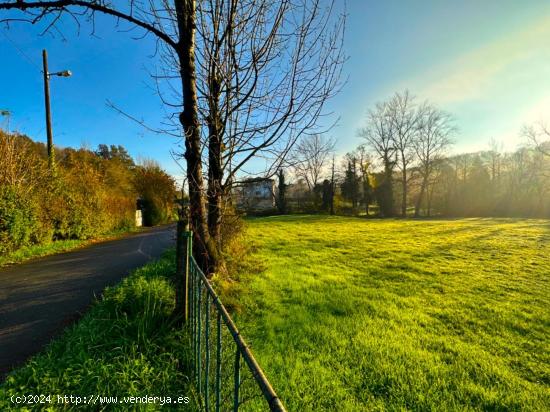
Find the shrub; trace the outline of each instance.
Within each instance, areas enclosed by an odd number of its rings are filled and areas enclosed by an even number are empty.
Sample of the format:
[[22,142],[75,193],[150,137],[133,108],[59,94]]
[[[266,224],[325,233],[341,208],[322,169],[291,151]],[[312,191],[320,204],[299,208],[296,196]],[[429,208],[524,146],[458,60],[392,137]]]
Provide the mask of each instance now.
[[18,193],[15,187],[3,186],[0,189],[0,253],[4,253],[25,245],[30,243],[34,233],[38,231],[38,223],[34,207],[31,202]]
[[0,237],[0,254],[31,244],[47,243],[53,240],[87,239],[111,232],[133,228],[135,224],[136,199],[140,196],[146,204],[145,219],[148,226],[164,223],[174,218],[175,183],[173,178],[161,169],[159,165],[150,160],[137,167],[123,147],[101,145],[97,152],[84,149],[65,148],[56,150],[57,167],[54,174],[48,167],[46,148],[42,143],[37,143],[22,135],[5,133],[0,130]]
[[176,191],[175,182],[173,178],[160,168],[160,166],[154,162],[149,160],[135,169],[135,187],[143,202],[144,208],[144,222],[146,226],[152,226],[170,221],[174,216],[174,203],[176,196]]

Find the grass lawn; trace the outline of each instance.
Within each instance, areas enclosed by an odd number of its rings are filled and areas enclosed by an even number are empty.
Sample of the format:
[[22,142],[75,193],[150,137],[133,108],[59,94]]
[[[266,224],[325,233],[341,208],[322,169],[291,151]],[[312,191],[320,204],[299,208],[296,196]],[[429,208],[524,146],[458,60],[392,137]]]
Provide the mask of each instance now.
[[541,220],[497,219],[430,220],[373,220],[339,217],[292,216],[250,219],[246,238],[253,251],[248,264],[258,273],[240,274],[239,280],[224,288],[223,299],[241,307],[236,316],[237,323],[267,375],[290,411],[447,410],[550,410],[550,222]]
[[[170,279],[174,272],[174,253],[169,253],[159,260],[137,270],[115,287],[106,289],[103,296],[79,322],[65,331],[63,335],[51,343],[45,351],[35,356],[22,367],[12,372],[0,387],[0,411],[46,410],[50,411],[67,410],[90,411],[177,410],[194,411],[195,396],[188,379],[190,356],[186,337],[181,326],[175,326],[171,315],[174,307],[174,290]],[[14,404],[10,397],[24,395],[51,395],[51,399],[42,398],[43,404]],[[126,398],[132,396],[137,397],[152,396],[164,397],[153,403],[146,404]],[[80,405],[75,397],[72,404],[60,402],[58,396],[80,396]],[[190,404],[181,403],[174,404],[181,397],[189,397]],[[118,397],[116,405],[113,397]]]

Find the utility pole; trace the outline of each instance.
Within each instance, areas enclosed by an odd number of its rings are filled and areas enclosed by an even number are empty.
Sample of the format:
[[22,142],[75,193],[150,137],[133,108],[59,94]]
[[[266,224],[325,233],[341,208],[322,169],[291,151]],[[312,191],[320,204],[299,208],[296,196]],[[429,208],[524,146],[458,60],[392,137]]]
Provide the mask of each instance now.
[[43,63],[44,91],[45,101],[46,119],[47,141],[48,164],[51,171],[53,171],[55,164],[53,142],[53,136],[51,120],[50,95],[49,82],[50,76],[70,77],[72,74],[69,70],[61,71],[62,72],[49,73],[48,66],[47,52],[45,49],[42,51]]
[[45,49],[42,51],[43,63],[44,89],[45,102],[46,120],[47,139],[47,143],[48,165],[50,170],[53,170],[54,166],[53,134],[52,131],[51,119],[50,98],[49,81],[49,77],[47,56],[47,52]]

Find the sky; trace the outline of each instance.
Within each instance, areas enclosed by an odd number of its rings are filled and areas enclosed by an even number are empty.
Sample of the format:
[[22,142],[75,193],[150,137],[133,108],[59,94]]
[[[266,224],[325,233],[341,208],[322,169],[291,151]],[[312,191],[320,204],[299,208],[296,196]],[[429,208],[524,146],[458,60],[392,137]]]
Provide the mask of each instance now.
[[[349,58],[343,70],[347,80],[340,94],[328,103],[327,109],[339,118],[338,125],[328,133],[337,140],[337,150],[341,155],[363,142],[355,133],[363,125],[367,110],[396,92],[408,89],[419,101],[427,100],[453,115],[457,129],[453,153],[488,149],[491,138],[501,142],[505,150],[513,150],[523,142],[520,133],[521,125],[550,118],[550,2],[546,0],[422,1],[382,1],[348,0],[346,6],[348,17],[344,48]],[[41,70],[41,49],[48,49],[50,71],[70,69],[74,74],[71,78],[51,78],[51,88],[54,141],[56,145],[95,148],[99,143],[124,145],[134,158],[154,158],[171,174],[178,176],[182,172],[170,153],[178,150],[177,138],[152,133],[117,113],[105,104],[108,100],[134,116],[156,127],[162,119],[165,110],[155,93],[148,73],[155,70],[153,39],[134,40],[138,32],[118,33],[111,18],[97,19],[94,37],[89,35],[91,28],[83,22],[78,33],[74,24],[66,21],[61,29],[65,39],[58,36],[40,35],[42,28],[20,23],[11,24],[9,29],[0,26],[0,108],[12,111],[10,129],[22,132],[39,141],[45,141],[43,90]],[[6,120],[0,119],[0,126],[6,128]]]

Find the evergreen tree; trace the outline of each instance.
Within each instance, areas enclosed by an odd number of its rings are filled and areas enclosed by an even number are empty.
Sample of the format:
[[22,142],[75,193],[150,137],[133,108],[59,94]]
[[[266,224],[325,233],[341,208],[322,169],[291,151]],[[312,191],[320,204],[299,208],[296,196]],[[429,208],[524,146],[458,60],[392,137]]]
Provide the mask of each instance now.
[[278,174],[278,195],[276,201],[277,207],[280,214],[285,214],[287,213],[286,190],[288,185],[285,182],[285,177],[283,169],[279,169]]
[[329,211],[331,206],[332,198],[333,194],[332,193],[332,182],[327,179],[326,178],[323,182],[322,187],[322,210],[325,211]]
[[347,168],[345,172],[345,176],[341,186],[342,191],[342,195],[345,200],[351,201],[354,212],[357,208],[359,197],[359,186],[360,180],[357,174],[357,163],[356,158],[352,156],[348,156]]

